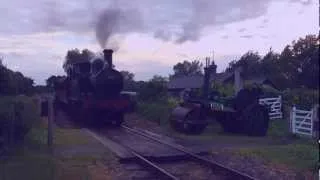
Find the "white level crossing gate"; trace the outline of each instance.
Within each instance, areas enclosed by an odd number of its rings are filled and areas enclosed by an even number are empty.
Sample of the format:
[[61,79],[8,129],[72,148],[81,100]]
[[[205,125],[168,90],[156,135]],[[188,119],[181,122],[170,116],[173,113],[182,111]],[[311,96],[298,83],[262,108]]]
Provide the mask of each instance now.
[[314,116],[313,110],[308,111],[296,109],[296,107],[293,107],[291,113],[291,123],[292,133],[296,134],[300,134],[310,136],[314,135],[313,134],[313,114]]
[[272,119],[279,119],[283,117],[283,115],[281,110],[282,104],[282,100],[280,95],[279,97],[271,98],[265,98],[259,99],[259,104],[263,105],[267,105],[269,108],[269,118]]

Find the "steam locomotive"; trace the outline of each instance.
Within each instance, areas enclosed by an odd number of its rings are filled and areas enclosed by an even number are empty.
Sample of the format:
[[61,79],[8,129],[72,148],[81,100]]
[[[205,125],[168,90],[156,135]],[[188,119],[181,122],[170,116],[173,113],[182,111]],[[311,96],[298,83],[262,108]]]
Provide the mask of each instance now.
[[67,77],[55,83],[55,104],[56,108],[63,110],[74,121],[86,124],[99,125],[103,124],[107,122],[119,127],[124,120],[124,114],[128,111],[130,103],[128,99],[121,95],[121,91],[123,90],[123,77],[121,73],[114,68],[112,61],[113,50],[109,49],[105,49],[103,52],[103,56],[96,56],[89,61],[78,62],[65,66],[67,73]]

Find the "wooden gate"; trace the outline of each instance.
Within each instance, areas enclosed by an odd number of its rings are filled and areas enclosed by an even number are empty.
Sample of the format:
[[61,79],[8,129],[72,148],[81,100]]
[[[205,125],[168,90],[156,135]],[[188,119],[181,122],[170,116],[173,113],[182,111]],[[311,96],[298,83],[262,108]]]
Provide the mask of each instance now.
[[259,99],[259,104],[263,105],[267,105],[269,108],[269,118],[272,119],[279,119],[283,117],[283,115],[281,110],[282,104],[282,100],[280,95],[279,97],[273,98],[265,98]]
[[296,107],[293,107],[291,113],[291,118],[290,116],[291,123],[292,133],[297,134],[305,135],[309,136],[313,136],[313,114],[314,116],[313,110],[311,110],[309,111],[296,109]]

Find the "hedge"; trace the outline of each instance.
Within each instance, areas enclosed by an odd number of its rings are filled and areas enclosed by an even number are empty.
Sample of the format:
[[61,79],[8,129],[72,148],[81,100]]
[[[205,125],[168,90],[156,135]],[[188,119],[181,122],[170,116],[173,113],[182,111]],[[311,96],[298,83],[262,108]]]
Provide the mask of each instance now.
[[3,143],[15,143],[19,142],[23,140],[25,135],[31,128],[35,124],[39,124],[40,119],[36,104],[32,100],[30,97],[23,96],[11,97],[8,96],[4,97],[0,97],[0,136],[2,141],[1,144],[4,145]]

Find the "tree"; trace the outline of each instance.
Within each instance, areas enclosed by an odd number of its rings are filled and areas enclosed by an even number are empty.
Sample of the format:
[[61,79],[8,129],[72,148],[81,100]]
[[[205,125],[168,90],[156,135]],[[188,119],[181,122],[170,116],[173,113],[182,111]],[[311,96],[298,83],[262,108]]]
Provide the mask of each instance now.
[[57,76],[51,75],[46,81],[46,86],[51,89],[54,88],[54,85],[57,79]]
[[173,73],[172,77],[183,76],[194,75],[198,75],[202,74],[203,65],[199,60],[195,60],[190,62],[185,60],[186,61],[180,62],[173,66],[174,74]]
[[244,66],[243,75],[246,77],[254,77],[258,75],[264,75],[271,79],[280,89],[293,88],[298,88],[305,87],[315,89],[319,88],[319,36],[313,35],[307,35],[307,36],[291,43],[291,45],[287,45],[280,54],[276,53],[271,50],[262,58],[257,54],[250,51],[243,55],[239,60],[235,60],[231,62],[226,70],[228,72],[232,72],[238,66]]
[[134,74],[128,71],[120,71],[125,81],[134,81]]
[[63,66],[64,71],[67,73],[67,68],[69,64],[73,64],[73,63],[89,61],[93,56],[94,58],[94,53],[91,51],[87,49],[85,49],[80,52],[80,50],[78,49],[71,49],[73,50],[68,50],[67,52]]
[[152,79],[151,78],[148,82],[142,83],[140,81],[139,95],[140,99],[148,101],[161,100],[166,97],[167,93],[167,90],[166,85],[168,81],[168,78],[157,75],[154,75]]
[[34,91],[33,83],[34,85],[34,83],[32,79],[24,76],[21,72],[15,72],[10,69],[6,67],[1,63],[0,64],[0,94],[7,95],[27,94],[28,95],[33,93]]
[[254,76],[260,73],[261,73],[260,70],[259,64],[261,60],[261,57],[257,52],[249,51],[243,55],[238,61],[235,60],[229,63],[229,65],[226,70],[228,72],[233,72],[235,69],[236,68],[240,66],[243,68],[243,75],[246,77]]
[[121,75],[122,74],[124,81],[124,90],[131,91],[135,91],[137,90],[137,86],[135,81],[134,80],[134,74],[128,71],[120,71]]

